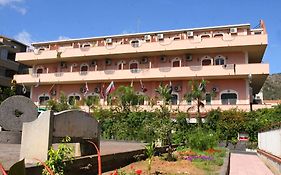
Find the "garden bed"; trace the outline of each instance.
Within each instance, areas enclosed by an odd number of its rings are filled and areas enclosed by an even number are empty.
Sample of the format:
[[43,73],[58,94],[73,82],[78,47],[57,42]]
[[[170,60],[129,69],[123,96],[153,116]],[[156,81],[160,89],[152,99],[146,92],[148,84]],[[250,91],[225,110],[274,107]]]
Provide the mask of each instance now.
[[[166,175],[175,174],[201,175],[210,174],[219,174],[221,169],[224,162],[224,158],[226,155],[226,149],[211,149],[207,151],[193,151],[189,149],[183,149],[185,150],[175,151],[173,154],[175,158],[175,161],[166,161],[165,159],[166,155],[164,154],[161,156],[157,156],[152,158],[151,174],[168,174]],[[117,170],[105,173],[103,175],[125,175],[130,174],[128,175],[138,174],[149,175],[148,166],[148,159],[143,161],[136,162]]]

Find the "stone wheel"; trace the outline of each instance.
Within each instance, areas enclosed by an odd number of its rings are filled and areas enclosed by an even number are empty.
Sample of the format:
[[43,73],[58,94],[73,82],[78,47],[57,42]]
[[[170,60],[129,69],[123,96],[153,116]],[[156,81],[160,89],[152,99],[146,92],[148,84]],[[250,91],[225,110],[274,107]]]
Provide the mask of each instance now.
[[22,96],[12,96],[3,101],[0,106],[0,126],[4,129],[8,131],[22,131],[22,126],[23,122],[29,122],[34,121],[37,117],[38,112],[37,111],[37,107],[29,98]]

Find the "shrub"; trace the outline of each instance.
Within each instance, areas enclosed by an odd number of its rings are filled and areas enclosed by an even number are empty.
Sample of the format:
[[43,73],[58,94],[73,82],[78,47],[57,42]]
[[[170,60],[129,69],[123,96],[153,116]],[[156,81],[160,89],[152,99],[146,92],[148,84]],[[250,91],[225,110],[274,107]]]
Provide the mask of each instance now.
[[193,149],[203,151],[213,147],[217,146],[218,142],[218,139],[216,134],[210,131],[205,130],[201,128],[197,128],[189,134],[188,140],[188,144],[191,149]]

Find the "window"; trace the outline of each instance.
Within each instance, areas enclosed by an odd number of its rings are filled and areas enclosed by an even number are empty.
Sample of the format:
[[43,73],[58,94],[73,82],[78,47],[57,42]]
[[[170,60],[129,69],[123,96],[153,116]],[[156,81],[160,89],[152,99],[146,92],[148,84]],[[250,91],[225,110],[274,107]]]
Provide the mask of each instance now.
[[89,69],[89,65],[87,64],[82,64],[80,67],[80,74],[82,75],[86,75],[87,74]]
[[138,73],[139,72],[138,67],[139,69],[139,65],[138,61],[134,60],[132,61],[131,61],[129,65],[129,69],[130,69],[132,73]]
[[203,60],[202,61],[202,66],[211,65],[212,63],[213,62],[209,59],[205,59]]
[[43,72],[43,67],[38,67],[36,70],[37,75],[38,74],[42,74]]
[[218,56],[216,56],[215,59],[215,65],[225,65],[225,57],[224,57],[220,55]]
[[117,70],[123,70],[124,68],[125,61],[119,61],[117,64]]
[[76,104],[77,101],[80,101],[81,98],[80,95],[74,93],[68,96],[68,102],[71,106],[72,105]]
[[140,46],[140,44],[139,40],[132,40],[131,42],[131,46],[135,48]]
[[173,92],[171,99],[171,104],[173,105],[177,105],[178,103],[178,94],[174,94]]
[[49,95],[45,94],[40,95],[38,98],[40,106],[41,105],[45,105],[48,100],[50,99]]
[[212,98],[210,93],[206,93],[206,105],[210,105],[211,104],[211,100]]
[[172,67],[181,67],[181,59],[179,58],[175,58],[171,61],[172,63]]
[[224,105],[235,105],[237,102],[238,96],[237,98],[237,93],[232,91],[228,91],[230,92],[225,92],[221,93],[221,103]]
[[187,105],[192,105],[192,99],[190,98],[188,99],[187,100]]

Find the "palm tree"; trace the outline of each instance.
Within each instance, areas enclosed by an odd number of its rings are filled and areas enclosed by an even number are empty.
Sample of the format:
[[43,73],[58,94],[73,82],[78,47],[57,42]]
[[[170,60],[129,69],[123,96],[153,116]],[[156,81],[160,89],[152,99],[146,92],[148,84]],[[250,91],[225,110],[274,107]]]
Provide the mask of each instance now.
[[165,86],[161,83],[155,91],[159,94],[161,99],[163,100],[163,104],[165,105],[170,103],[172,98],[172,89],[170,85],[166,84]]
[[128,86],[119,86],[114,92],[111,96],[111,99],[114,99],[118,106],[119,105],[123,110],[128,111],[129,111],[131,106],[135,106],[141,103],[139,102],[144,100],[144,96],[140,94],[137,94],[136,90],[135,92],[133,88],[134,87]]
[[90,113],[90,109],[95,105],[97,105],[98,104],[100,99],[99,98],[98,96],[89,96],[84,100],[86,101],[84,101],[87,106],[88,106],[88,110],[89,110],[88,112]]
[[196,81],[197,82],[191,81],[189,83],[191,87],[191,92],[187,92],[184,97],[187,102],[192,100],[195,101],[197,110],[197,121],[199,124],[199,126],[202,126],[202,120],[201,115],[200,108],[203,108],[205,106],[203,102],[206,98],[206,87],[207,81],[203,80],[200,83]]

